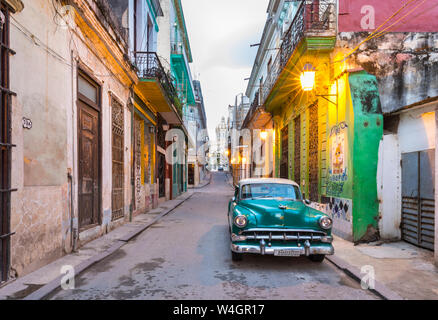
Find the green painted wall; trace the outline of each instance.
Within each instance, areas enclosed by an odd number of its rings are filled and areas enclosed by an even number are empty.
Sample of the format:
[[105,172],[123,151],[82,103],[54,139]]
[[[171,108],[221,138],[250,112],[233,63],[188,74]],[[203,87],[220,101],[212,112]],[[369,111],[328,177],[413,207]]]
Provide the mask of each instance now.
[[379,204],[377,194],[377,178],[378,150],[380,141],[383,135],[383,117],[381,113],[381,109],[377,81],[375,77],[363,71],[349,75],[349,82],[352,102],[355,116],[354,119],[354,135],[353,158],[354,175],[353,194],[353,231],[354,241],[358,241],[366,235],[369,228],[371,227],[377,230],[378,224],[378,216]]

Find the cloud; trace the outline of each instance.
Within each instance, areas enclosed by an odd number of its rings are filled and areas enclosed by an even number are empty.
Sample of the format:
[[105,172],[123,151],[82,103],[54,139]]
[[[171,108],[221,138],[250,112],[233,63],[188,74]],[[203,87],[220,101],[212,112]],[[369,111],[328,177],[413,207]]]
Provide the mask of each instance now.
[[269,0],[182,0],[182,3],[194,61],[192,68],[195,78],[199,74],[205,102],[210,140],[215,140],[215,128],[222,116],[227,117],[228,105],[234,103],[235,96],[241,92],[245,92],[247,83],[243,79],[250,76],[252,67],[258,47],[250,48],[250,44],[258,43],[261,37],[266,19],[266,11]]

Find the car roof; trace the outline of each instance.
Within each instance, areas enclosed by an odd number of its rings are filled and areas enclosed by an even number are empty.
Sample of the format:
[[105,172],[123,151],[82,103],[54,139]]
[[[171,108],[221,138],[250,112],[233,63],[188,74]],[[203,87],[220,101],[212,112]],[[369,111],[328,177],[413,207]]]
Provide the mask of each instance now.
[[239,181],[238,185],[241,186],[249,184],[269,183],[293,185],[299,187],[299,185],[295,182],[291,180],[279,178],[250,178],[248,179],[243,179]]

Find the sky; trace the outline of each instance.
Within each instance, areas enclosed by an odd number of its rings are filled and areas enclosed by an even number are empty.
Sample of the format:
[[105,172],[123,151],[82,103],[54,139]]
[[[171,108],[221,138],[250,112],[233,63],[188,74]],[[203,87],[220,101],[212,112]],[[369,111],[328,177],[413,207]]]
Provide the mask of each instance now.
[[227,119],[228,105],[234,105],[236,94],[245,93],[248,82],[245,78],[249,79],[258,47],[250,47],[250,44],[259,43],[267,16],[266,12],[269,0],[182,0],[183,9],[193,58],[191,69],[193,78],[200,80],[202,89],[207,117],[210,140],[215,140],[215,129],[223,115]]

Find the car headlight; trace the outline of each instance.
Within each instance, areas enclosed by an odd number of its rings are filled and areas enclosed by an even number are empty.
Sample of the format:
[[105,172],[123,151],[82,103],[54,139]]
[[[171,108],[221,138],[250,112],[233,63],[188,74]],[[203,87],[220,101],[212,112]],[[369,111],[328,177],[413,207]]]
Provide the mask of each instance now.
[[332,219],[326,216],[324,216],[320,218],[319,222],[320,226],[324,229],[330,229],[332,226]]
[[247,225],[248,221],[247,217],[243,215],[239,215],[235,217],[234,222],[235,225],[240,228],[244,228]]

